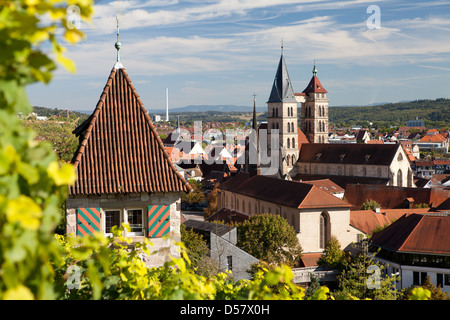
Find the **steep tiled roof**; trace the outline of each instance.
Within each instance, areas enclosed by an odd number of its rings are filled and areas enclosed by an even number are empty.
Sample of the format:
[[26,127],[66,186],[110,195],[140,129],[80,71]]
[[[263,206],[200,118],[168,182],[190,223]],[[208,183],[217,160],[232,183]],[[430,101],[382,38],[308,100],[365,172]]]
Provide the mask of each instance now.
[[177,171],[173,165],[151,120],[125,69],[120,65],[116,64],[113,68],[98,102],[91,116],[73,132],[79,137],[80,143],[72,161],[77,171],[77,180],[69,191],[71,195],[132,193],[171,192],[189,191],[191,187]]
[[281,205],[300,209],[313,208],[347,208],[351,206],[347,203],[313,185],[308,184],[295,181],[289,181],[261,175],[250,176],[249,174],[241,172],[237,175],[224,182],[219,188],[220,189],[244,195],[253,198]]
[[321,84],[317,76],[313,76],[310,81],[308,85],[304,90],[303,93],[307,94],[308,93],[327,93],[327,91]]
[[449,255],[450,253],[450,226],[450,216],[440,216],[414,214],[403,217],[395,222],[387,228],[375,234],[370,238],[373,245],[395,251],[413,253],[442,254]]
[[273,84],[271,92],[268,103],[275,102],[296,102],[294,91],[289,76],[285,60],[283,54],[281,56],[276,74]]

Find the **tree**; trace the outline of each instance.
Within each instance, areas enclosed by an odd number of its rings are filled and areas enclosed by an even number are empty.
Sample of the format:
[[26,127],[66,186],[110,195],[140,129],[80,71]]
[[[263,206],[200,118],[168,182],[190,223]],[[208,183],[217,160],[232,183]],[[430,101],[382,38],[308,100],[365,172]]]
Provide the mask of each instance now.
[[237,225],[238,231],[238,237],[237,246],[255,257],[273,265],[284,264],[291,266],[296,266],[301,257],[302,249],[297,237],[294,229],[285,219],[278,215],[263,214],[261,215],[254,215],[242,223]]
[[321,256],[317,262],[318,266],[323,266],[328,268],[341,270],[345,268],[349,261],[350,257],[342,250],[341,251],[341,246],[338,240],[335,236],[332,236],[330,240],[326,244],[326,246]]
[[216,184],[208,196],[207,201],[208,199],[208,204],[206,208],[204,210],[204,218],[206,218],[217,212],[217,204],[218,206],[217,199],[217,192],[218,184]]
[[339,276],[338,274],[339,289],[334,294],[336,298],[343,299],[354,297],[360,299],[387,300],[395,300],[397,297],[397,292],[395,286],[395,282],[399,277],[387,275],[384,271],[387,267],[374,259],[374,255],[366,253],[361,253],[352,258]]
[[435,286],[431,281],[429,276],[427,276],[424,282],[423,282],[421,286],[413,286],[403,289],[402,292],[404,299],[406,299],[410,298],[412,293],[415,288],[421,288],[424,290],[428,290],[430,294],[429,295],[429,299],[434,300],[450,300],[450,295],[445,292],[439,287]]
[[193,189],[191,192],[187,193],[183,193],[181,199],[182,202],[193,203],[197,203],[197,204],[204,201],[205,200],[205,196],[202,190],[202,188],[201,183],[200,183],[194,179],[189,179],[188,181],[190,185],[191,185]]
[[26,121],[24,125],[34,130],[37,134],[36,139],[39,142],[46,141],[51,144],[52,149],[55,151],[60,161],[65,162],[70,162],[75,152],[78,145],[78,140],[72,132],[75,128],[75,123],[66,122],[44,121]]
[[368,199],[362,204],[361,209],[364,210],[374,210],[381,207],[381,205],[374,200],[370,199]]
[[187,255],[190,261],[190,265],[196,273],[201,275],[208,276],[216,275],[218,273],[219,267],[210,256],[210,250],[207,242],[204,238],[203,235],[199,234],[192,230],[187,230],[184,224],[180,225],[181,236],[181,240],[185,246]]
[[[59,222],[59,206],[67,194],[67,186],[75,181],[75,172],[71,164],[59,165],[57,157],[49,145],[34,142],[35,133],[23,126],[17,115],[30,113],[31,109],[26,93],[25,86],[37,82],[48,83],[57,64],[46,55],[40,48],[45,45],[50,45],[49,52],[55,56],[56,60],[69,70],[74,71],[74,64],[63,55],[64,48],[58,39],[56,33],[62,31],[65,40],[73,44],[84,35],[79,31],[68,27],[65,20],[68,4],[78,6],[81,19],[88,20],[92,12],[92,1],[52,1],[33,1],[18,0],[3,2],[0,8],[0,94],[0,280],[0,299],[54,299],[59,296],[54,282],[55,268],[61,265],[60,248],[52,233]],[[47,22],[40,21],[39,17],[44,16]]]

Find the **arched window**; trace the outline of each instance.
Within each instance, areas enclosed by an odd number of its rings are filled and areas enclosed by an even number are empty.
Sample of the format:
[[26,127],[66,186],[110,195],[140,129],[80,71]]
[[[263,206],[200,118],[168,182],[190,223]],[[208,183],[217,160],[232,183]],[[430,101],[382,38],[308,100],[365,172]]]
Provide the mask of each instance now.
[[403,177],[402,171],[400,168],[397,173],[397,186],[402,187],[403,185],[403,179],[402,175]]
[[287,142],[287,148],[290,148],[290,140],[288,137]]
[[295,116],[293,114],[293,107],[289,108],[291,109],[291,116]]
[[320,231],[319,248],[324,249],[327,243],[330,239],[331,232],[330,231],[330,221],[329,216],[327,212],[322,212],[320,216]]
[[295,132],[294,129],[294,124],[292,121],[291,126],[291,132]]
[[292,148],[295,148],[295,138],[292,138]]
[[286,160],[287,166],[291,165],[290,164],[290,157],[291,156],[287,155]]

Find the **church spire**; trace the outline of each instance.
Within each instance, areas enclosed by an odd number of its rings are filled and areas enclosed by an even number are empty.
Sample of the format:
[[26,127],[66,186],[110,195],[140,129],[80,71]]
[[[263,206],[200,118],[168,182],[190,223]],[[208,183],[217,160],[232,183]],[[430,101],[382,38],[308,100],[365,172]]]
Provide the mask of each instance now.
[[[282,52],[275,77],[273,84],[271,93],[269,98],[268,103],[273,102],[296,102],[294,92],[289,76],[287,68],[284,57]],[[282,50],[283,52],[283,44],[282,46]]]
[[252,125],[254,130],[257,130],[258,129],[257,125],[256,108],[256,98],[255,100],[256,94],[253,94],[253,104],[254,102],[253,109],[253,121]]
[[316,63],[314,59],[314,67],[312,72],[314,77],[318,76],[317,75],[317,72]]

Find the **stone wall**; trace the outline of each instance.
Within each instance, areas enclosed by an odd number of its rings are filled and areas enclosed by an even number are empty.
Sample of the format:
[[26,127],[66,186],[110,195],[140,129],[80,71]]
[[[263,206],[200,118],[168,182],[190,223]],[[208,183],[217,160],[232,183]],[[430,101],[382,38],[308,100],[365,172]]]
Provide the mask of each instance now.
[[76,215],[78,208],[92,208],[94,207],[101,208],[101,220],[100,229],[103,233],[105,224],[103,210],[108,209],[143,209],[144,215],[144,224],[145,236],[136,236],[130,237],[133,242],[143,241],[144,237],[147,236],[148,223],[146,213],[150,205],[166,205],[170,206],[170,237],[164,238],[148,238],[153,245],[150,249],[155,253],[148,257],[142,257],[148,267],[161,266],[167,261],[170,261],[170,256],[180,257],[179,248],[174,243],[180,241],[181,237],[180,231],[181,217],[180,204],[181,206],[180,193],[161,193],[147,194],[128,194],[112,195],[90,196],[80,197],[82,196],[70,197],[66,200],[66,234],[76,235],[77,220]]

